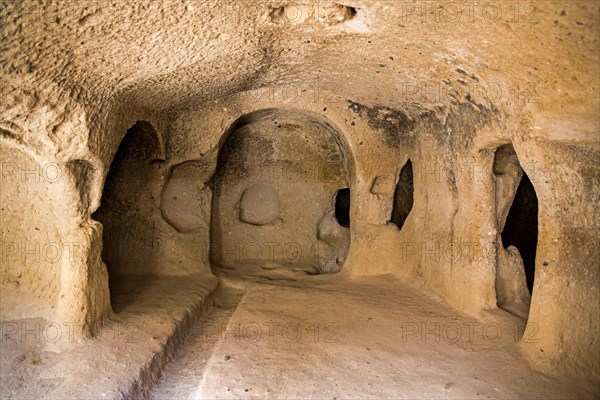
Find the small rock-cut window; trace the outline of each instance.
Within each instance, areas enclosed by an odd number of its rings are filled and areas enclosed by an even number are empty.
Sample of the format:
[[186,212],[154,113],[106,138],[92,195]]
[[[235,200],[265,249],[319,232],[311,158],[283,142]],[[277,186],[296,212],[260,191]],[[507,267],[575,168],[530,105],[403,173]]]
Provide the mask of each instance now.
[[337,191],[336,197],[335,208],[335,216],[337,221],[341,226],[346,227],[350,226],[350,188],[345,188]]
[[413,195],[414,188],[413,185],[413,172],[411,159],[409,159],[401,170],[399,179],[394,194],[393,208],[392,211],[391,222],[401,229],[405,222],[409,214],[412,209],[414,200]]

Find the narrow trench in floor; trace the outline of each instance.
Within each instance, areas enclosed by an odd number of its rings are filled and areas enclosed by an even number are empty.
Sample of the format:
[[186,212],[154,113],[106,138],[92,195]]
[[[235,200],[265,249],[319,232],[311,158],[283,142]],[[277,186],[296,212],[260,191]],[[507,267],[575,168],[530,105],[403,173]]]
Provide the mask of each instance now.
[[177,399],[198,398],[197,392],[202,383],[205,371],[216,347],[220,342],[227,329],[228,323],[235,312],[244,295],[243,289],[233,287],[222,281],[218,288],[212,305],[191,328],[182,345],[177,351],[173,359],[167,364],[150,393],[149,399]]

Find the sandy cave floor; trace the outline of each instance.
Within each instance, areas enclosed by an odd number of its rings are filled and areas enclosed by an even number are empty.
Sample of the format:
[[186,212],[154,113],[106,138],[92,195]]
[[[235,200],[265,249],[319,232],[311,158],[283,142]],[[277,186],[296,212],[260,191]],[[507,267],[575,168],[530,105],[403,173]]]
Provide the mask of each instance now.
[[225,278],[224,287],[216,298],[215,307],[199,322],[149,395],[151,399],[228,398],[346,398],[475,399],[592,398],[590,393],[531,369],[519,352],[515,337],[523,334],[521,322],[502,310],[490,312],[480,321],[461,316],[415,290],[401,286],[391,277],[372,278],[360,283],[340,282],[332,276],[321,276],[295,282],[243,281]]
[[[523,331],[518,319],[501,310],[486,313],[480,321],[460,315],[433,299],[386,276],[349,281],[340,275],[308,276],[295,280],[242,279],[221,274],[220,285],[214,277],[129,278],[112,286],[117,320],[107,324],[98,339],[70,342],[66,330],[56,344],[44,341],[52,332],[40,332],[41,340],[36,342],[33,334],[22,336],[20,332],[2,337],[0,372],[0,398],[20,399],[121,398],[179,399],[200,398],[298,398],[340,399],[345,398],[475,399],[594,398],[592,392],[533,370],[520,354],[514,337]],[[17,326],[24,322],[29,330],[38,321],[43,328],[48,320],[2,321]]]

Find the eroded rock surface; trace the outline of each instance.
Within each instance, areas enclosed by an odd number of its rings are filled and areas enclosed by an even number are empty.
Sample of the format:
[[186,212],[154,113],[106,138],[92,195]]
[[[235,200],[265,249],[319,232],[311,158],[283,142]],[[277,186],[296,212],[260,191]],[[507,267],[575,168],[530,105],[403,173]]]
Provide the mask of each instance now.
[[270,185],[266,183],[258,183],[244,190],[241,196],[239,204],[239,216],[241,221],[253,225],[260,226],[273,223],[280,215],[280,202],[279,195],[275,189]]
[[326,212],[318,224],[317,237],[319,241],[319,245],[317,254],[318,258],[318,268],[321,273],[330,273],[340,271],[346,259],[348,253],[350,241],[350,232],[348,228],[342,227],[336,219],[334,209],[330,208]]
[[196,232],[202,228],[206,228],[210,221],[211,191],[207,182],[210,169],[207,173],[208,166],[204,163],[196,161],[181,164],[174,166],[166,183],[163,190],[161,200],[161,212],[166,221],[175,228],[178,232],[185,233]]

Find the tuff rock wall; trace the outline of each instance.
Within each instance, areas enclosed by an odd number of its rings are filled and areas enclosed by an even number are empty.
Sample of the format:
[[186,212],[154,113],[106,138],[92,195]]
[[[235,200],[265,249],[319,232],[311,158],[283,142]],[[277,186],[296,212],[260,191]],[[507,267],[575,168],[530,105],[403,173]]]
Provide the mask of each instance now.
[[[523,350],[538,367],[584,379],[598,379],[599,279],[598,226],[599,93],[598,8],[595,1],[473,4],[449,2],[401,2],[345,0],[338,3],[261,1],[209,2],[11,2],[2,4],[0,143],[2,164],[1,221],[2,231],[1,306],[2,320],[35,317],[76,322],[82,331],[93,333],[111,316],[109,274],[211,274],[211,257],[198,243],[211,243],[210,219],[214,216],[213,189],[208,183],[216,171],[224,139],[239,118],[261,110],[282,109],[308,112],[334,127],[346,159],[347,184],[351,191],[349,249],[340,274],[355,279],[374,274],[392,274],[436,296],[461,312],[477,315],[496,308],[499,255],[498,229],[499,175],[493,172],[496,148],[511,144],[521,167],[534,185],[539,205],[535,278],[525,335],[537,340],[521,342]],[[409,158],[413,166],[414,204],[401,230],[389,223],[398,175]],[[152,154],[114,159],[124,136],[139,121],[152,129]],[[173,203],[173,191],[195,204],[187,213]],[[136,249],[135,257],[117,249],[124,242]],[[124,167],[109,177],[113,161]],[[116,188],[115,196],[102,196]],[[133,206],[122,210],[118,202]]]

